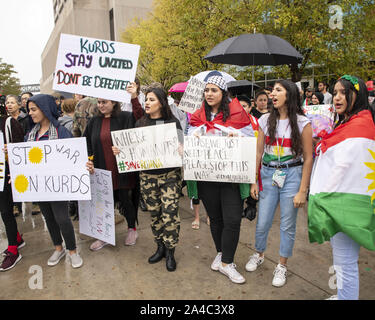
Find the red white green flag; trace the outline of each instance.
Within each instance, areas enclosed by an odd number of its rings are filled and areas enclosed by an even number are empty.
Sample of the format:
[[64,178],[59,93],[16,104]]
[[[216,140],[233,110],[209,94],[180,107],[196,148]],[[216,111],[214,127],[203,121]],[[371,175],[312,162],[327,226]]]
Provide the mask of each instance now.
[[320,155],[316,158],[311,179],[308,212],[309,241],[321,243],[328,240],[338,232],[343,232],[366,249],[375,250],[375,128],[371,113],[365,110],[352,117],[350,121],[336,128],[333,132],[322,139],[320,151]]

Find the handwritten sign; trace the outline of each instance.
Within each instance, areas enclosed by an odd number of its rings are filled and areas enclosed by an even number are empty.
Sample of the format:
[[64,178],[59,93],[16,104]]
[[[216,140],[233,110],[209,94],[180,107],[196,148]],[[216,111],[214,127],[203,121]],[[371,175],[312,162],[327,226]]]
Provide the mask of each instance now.
[[184,174],[184,180],[211,181],[216,181],[236,183],[255,183],[256,159],[256,138],[252,137],[229,137],[207,136],[202,136],[198,138],[194,136],[184,136],[184,156],[183,160]]
[[61,34],[53,85],[54,90],[79,94],[123,102],[130,102],[130,96],[126,91],[129,82],[133,82],[135,78],[138,61],[140,46],[136,45],[104,40],[65,34]]
[[3,192],[4,188],[5,174],[5,168],[6,170],[5,163],[5,154],[3,150],[4,148],[4,136],[2,131],[0,131],[0,192]]
[[204,81],[202,81],[195,77],[191,77],[191,78],[187,87],[186,88],[184,93],[178,106],[181,110],[188,112],[192,114],[198,109],[202,106],[202,103],[204,99],[203,95],[206,84]]
[[308,105],[303,107],[303,110],[309,121],[310,119],[313,132],[313,137],[317,137],[326,133],[332,133],[334,126],[334,117],[335,119],[334,107],[331,105]]
[[176,126],[175,123],[164,124],[111,132],[113,145],[120,149],[120,154],[116,158],[119,172],[123,173],[135,171],[159,169],[163,168],[182,167],[182,159],[178,152],[179,145]]
[[111,244],[115,246],[115,229],[114,206],[113,192],[111,172],[104,170],[95,168],[94,174],[90,175],[91,195],[92,197],[90,201],[78,201],[79,213],[79,223],[80,233],[84,234]]
[[88,157],[87,153],[86,138],[73,138],[71,139],[64,139],[8,144],[8,153],[10,172],[12,183],[12,191],[14,202],[51,201],[82,200],[91,200],[90,183],[90,178],[86,166]]

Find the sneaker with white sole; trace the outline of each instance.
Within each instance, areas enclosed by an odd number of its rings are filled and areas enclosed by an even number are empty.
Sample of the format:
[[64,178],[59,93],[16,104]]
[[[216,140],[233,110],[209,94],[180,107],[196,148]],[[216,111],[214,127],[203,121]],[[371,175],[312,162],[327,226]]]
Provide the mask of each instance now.
[[79,252],[75,252],[77,253],[71,254],[68,255],[72,266],[74,268],[78,268],[82,266],[83,264],[83,260],[78,253]]
[[220,251],[215,258],[211,265],[211,269],[215,271],[219,271],[219,267],[221,264],[222,253]]
[[278,264],[275,269],[273,275],[274,273],[274,279],[273,277],[272,285],[276,287],[282,287],[286,282],[287,272],[287,268],[284,266],[280,264]]
[[57,251],[56,249],[50,258],[49,258],[47,263],[49,267],[50,266],[54,266],[58,264],[61,259],[62,258],[64,257],[66,253],[65,249],[62,249],[62,251]]
[[226,266],[225,267],[220,263],[219,267],[219,271],[225,275],[228,276],[231,281],[235,283],[240,284],[244,283],[246,280],[236,269],[236,265],[233,263],[229,264]]
[[97,240],[90,245],[90,250],[95,251],[97,251],[101,249],[105,246],[109,244],[110,243],[107,243],[101,240]]
[[338,295],[332,295],[332,296],[324,300],[338,300]]
[[138,237],[138,233],[135,229],[131,228],[129,228],[128,231],[127,236],[125,240],[125,245],[129,246],[137,244],[136,243],[136,241]]
[[264,261],[264,256],[262,257],[261,258],[259,253],[254,253],[250,258],[245,267],[246,270],[250,272],[255,271],[259,265],[260,266]]

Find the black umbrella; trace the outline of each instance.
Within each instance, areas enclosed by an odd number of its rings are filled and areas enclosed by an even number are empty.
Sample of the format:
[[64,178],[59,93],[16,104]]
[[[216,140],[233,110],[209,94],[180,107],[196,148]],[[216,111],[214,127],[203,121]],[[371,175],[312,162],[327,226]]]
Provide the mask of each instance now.
[[[222,63],[242,66],[269,65],[277,65],[301,63],[303,58],[301,54],[288,42],[276,36],[272,35],[260,34],[255,33],[253,34],[244,34],[224,40],[213,48],[204,58],[214,63]],[[252,82],[254,82],[254,68],[253,70]]]
[[228,89],[230,91],[235,95],[236,95],[247,92],[253,91],[253,87],[258,90],[259,86],[247,80],[239,80],[237,81],[232,81],[227,83]]

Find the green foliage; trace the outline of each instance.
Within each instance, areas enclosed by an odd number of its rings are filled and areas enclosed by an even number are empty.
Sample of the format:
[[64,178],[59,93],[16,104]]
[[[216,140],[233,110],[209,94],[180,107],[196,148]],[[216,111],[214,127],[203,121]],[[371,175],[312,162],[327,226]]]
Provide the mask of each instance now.
[[1,57],[0,60],[0,94],[5,95],[12,94],[19,95],[21,92],[20,84],[19,79],[12,75],[17,73],[17,72],[13,70],[14,66],[3,62],[2,61]]
[[[313,64],[338,76],[346,73],[355,74],[365,79],[369,76],[373,76],[375,63],[370,63],[371,59],[375,60],[375,41],[374,37],[375,23],[375,0],[354,1],[350,0],[333,1],[329,0],[205,0],[154,0],[154,9],[147,20],[137,21],[123,32],[122,38],[124,42],[135,43],[141,45],[141,51],[138,69],[138,75],[142,83],[161,82],[167,89],[175,83],[188,80],[190,76],[205,70],[217,69],[227,71],[238,79],[251,79],[252,67],[241,68],[233,66],[213,64],[202,58],[216,45],[227,38],[244,33],[261,33],[277,35],[291,43],[304,57],[303,64],[296,66],[280,66],[272,68],[273,74],[282,77],[290,77],[295,81],[300,80],[303,75],[310,74],[309,66]],[[343,13],[343,29],[330,29],[329,22],[333,15],[328,10],[332,4],[341,6]],[[265,67],[255,67],[256,79],[263,79],[262,71]]]

